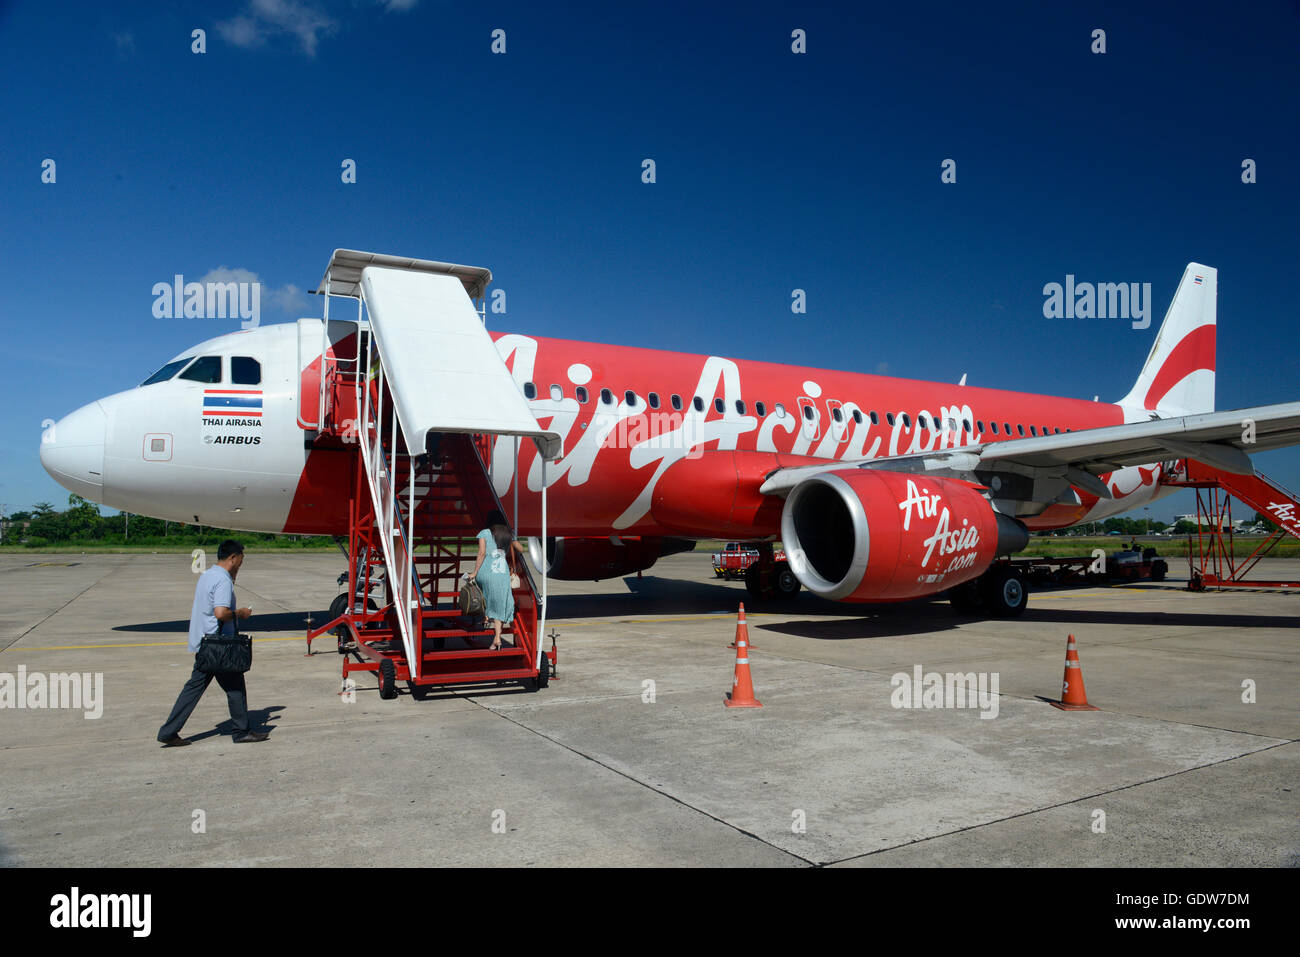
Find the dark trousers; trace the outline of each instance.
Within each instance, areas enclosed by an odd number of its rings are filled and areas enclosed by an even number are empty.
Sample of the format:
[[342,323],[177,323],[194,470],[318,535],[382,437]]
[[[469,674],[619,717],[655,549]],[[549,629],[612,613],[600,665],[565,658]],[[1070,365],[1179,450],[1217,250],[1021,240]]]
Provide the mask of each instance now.
[[235,726],[234,735],[242,735],[249,731],[244,673],[238,672],[211,674],[201,671],[196,667],[182,689],[168,718],[158,733],[159,740],[165,740],[179,733],[195,708],[202,695],[214,677],[227,695],[230,714]]

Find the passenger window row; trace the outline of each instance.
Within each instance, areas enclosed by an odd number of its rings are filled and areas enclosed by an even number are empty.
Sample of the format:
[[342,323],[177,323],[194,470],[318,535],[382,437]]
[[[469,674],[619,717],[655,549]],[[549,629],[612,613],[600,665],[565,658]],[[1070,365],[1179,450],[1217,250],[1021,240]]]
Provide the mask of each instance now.
[[[990,421],[990,430],[993,435],[1023,436],[1027,434],[1024,424],[1016,424],[1014,433],[1011,423],[1005,421],[1000,432],[998,423]],[[922,414],[917,417],[917,426],[939,432],[945,429],[940,417]],[[615,402],[613,390],[604,387],[599,393],[599,404],[610,406]],[[646,405],[653,411],[661,408],[661,395],[651,391],[646,398]],[[581,405],[590,402],[590,391],[584,386],[576,386],[575,397]],[[634,391],[628,390],[623,393],[623,401],[630,408],[636,408],[640,399]],[[537,386],[529,380],[523,387],[524,397],[531,400],[537,398]],[[563,387],[553,383],[548,390],[552,400],[559,401],[564,397]],[[684,411],[682,396],[673,393],[668,399],[674,411]],[[832,410],[832,418],[837,423],[843,423],[846,417],[842,407],[837,405]],[[760,419],[767,415],[767,405],[760,401],[754,403],[754,411]],[[695,396],[691,401],[696,412],[704,412],[705,404],[703,397]],[[724,398],[717,397],[712,404],[718,413],[725,414],[726,407]],[[816,415],[812,405],[804,405],[802,409],[805,420],[812,421]],[[864,421],[864,413],[856,408],[851,411],[852,420],[860,426]],[[946,420],[946,429],[951,432],[959,431],[957,419],[948,416]],[[737,413],[744,416],[747,407],[745,401],[737,399],[733,402]],[[1041,435],[1060,434],[1064,430],[1043,425]],[[785,408],[782,403],[776,403],[772,410],[780,417],[785,417]],[[961,430],[972,434],[971,423],[967,418],[960,421]],[[867,414],[872,425],[878,425],[880,420],[875,410]],[[895,413],[889,412],[885,418],[888,426],[894,426],[896,421]],[[911,428],[911,417],[903,412],[901,419],[905,428]],[[1036,437],[1041,433],[1036,425],[1029,425],[1028,435]],[[977,433],[986,432],[984,420],[976,420]],[[1064,432],[1073,431],[1067,427]]]

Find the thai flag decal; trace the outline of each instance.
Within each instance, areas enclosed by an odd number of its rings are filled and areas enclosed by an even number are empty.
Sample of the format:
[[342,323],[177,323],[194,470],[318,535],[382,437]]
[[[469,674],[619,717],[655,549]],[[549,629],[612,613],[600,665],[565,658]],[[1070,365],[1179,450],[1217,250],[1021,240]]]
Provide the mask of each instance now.
[[208,389],[204,391],[202,415],[206,418],[214,416],[260,418],[262,414],[262,390],[253,390]]
[[1194,284],[1198,285],[1202,285],[1203,281],[1203,277],[1199,275],[1194,275]]

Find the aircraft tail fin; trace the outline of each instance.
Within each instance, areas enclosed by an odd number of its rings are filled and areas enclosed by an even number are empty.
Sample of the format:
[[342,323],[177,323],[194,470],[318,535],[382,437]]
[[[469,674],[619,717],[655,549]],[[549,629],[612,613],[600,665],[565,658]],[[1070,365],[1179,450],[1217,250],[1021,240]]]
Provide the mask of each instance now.
[[1142,370],[1130,393],[1117,404],[1137,412],[1156,413],[1163,417],[1215,411],[1217,268],[1189,262],[1180,282]]

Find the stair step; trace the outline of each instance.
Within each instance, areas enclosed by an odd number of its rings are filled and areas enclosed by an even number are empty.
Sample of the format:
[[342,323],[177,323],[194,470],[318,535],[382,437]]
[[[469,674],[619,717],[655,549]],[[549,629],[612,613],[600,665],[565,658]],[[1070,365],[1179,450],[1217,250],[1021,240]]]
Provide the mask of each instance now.
[[474,649],[475,648],[442,650],[424,648],[423,655],[423,661],[444,660],[469,660],[477,658],[492,660],[508,659],[512,657],[527,657],[527,652],[521,648],[503,646],[499,651],[491,651],[486,648]]
[[508,670],[453,673],[440,676],[428,676],[419,684],[434,686],[442,684],[452,684],[482,682],[515,680],[533,677],[534,673],[531,668],[513,668]]
[[[424,632],[424,640],[430,640],[435,638],[458,637],[492,637],[494,633],[493,629],[489,628],[473,630],[450,628]],[[503,636],[512,637],[514,632],[507,628],[502,631]]]

